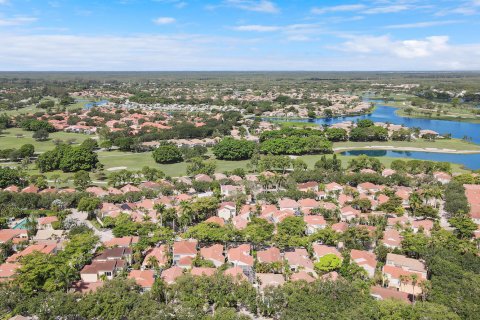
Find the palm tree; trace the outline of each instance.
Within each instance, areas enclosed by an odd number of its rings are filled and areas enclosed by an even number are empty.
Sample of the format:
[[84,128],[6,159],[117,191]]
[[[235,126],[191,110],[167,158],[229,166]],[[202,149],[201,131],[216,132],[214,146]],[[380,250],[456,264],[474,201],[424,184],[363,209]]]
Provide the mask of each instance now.
[[149,258],[147,260],[147,265],[151,268],[157,270],[159,266],[159,264],[158,260],[155,256],[151,255],[153,256],[149,256]]
[[160,220],[160,226],[163,226],[163,216],[165,212],[166,207],[165,204],[161,204],[161,203],[159,204],[155,204],[153,208],[154,208],[155,211],[156,209],[157,219],[159,218]]
[[76,276],[75,271],[72,267],[66,265],[61,267],[56,270],[56,282],[66,291],[64,292],[68,292],[68,290],[72,281],[75,280]]
[[415,302],[415,287],[418,281],[418,276],[417,274],[413,274],[410,276],[411,280],[413,289],[412,290],[413,302]]
[[405,275],[400,275],[399,280],[400,284],[400,288],[398,289],[401,289],[404,284],[408,283],[408,279],[409,277]]

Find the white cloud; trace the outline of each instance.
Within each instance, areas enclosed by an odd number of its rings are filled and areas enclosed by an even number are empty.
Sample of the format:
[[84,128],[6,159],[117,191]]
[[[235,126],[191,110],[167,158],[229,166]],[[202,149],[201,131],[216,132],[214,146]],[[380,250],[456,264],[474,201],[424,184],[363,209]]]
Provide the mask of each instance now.
[[327,7],[318,8],[316,7],[311,9],[311,13],[316,14],[320,14],[338,12],[358,11],[366,8],[366,6],[361,4],[354,4],[350,5],[342,5]]
[[274,2],[265,0],[227,0],[223,2],[226,6],[230,6],[244,10],[268,13],[278,13],[280,10]]
[[[421,39],[396,40],[386,36],[377,37],[367,36],[350,37],[334,50],[326,48],[319,43],[305,48],[295,47],[288,51],[272,50],[278,42],[271,42],[271,37],[247,39],[232,37],[213,37],[201,35],[153,35],[117,36],[98,35],[90,36],[66,35],[14,34],[10,32],[0,33],[0,70],[42,70],[46,71],[51,70],[110,70],[114,71],[129,70],[135,71],[152,70],[345,70],[437,70],[480,69],[480,44],[456,45],[449,44],[447,37],[440,36]],[[292,25],[290,31],[303,30],[301,25]],[[303,40],[300,35],[296,40]]]
[[375,7],[364,10],[362,13],[367,14],[375,14],[394,13],[409,10],[411,7],[407,5],[389,5],[391,6],[387,6]]
[[10,1],[8,0],[0,0],[0,5],[3,5],[8,3]]
[[391,29],[402,29],[417,28],[421,28],[437,26],[449,25],[452,24],[461,23],[464,21],[456,20],[445,20],[443,21],[430,21],[411,23],[403,24],[399,24],[386,26],[386,28]]
[[451,49],[448,44],[449,38],[448,36],[433,36],[420,40],[393,40],[388,36],[363,36],[359,37],[355,37],[348,41],[342,44],[341,49],[348,52],[367,53],[372,53],[376,55],[380,54],[388,54],[402,58],[411,59],[427,57],[440,52],[444,53]]
[[154,18],[153,22],[158,25],[162,25],[171,24],[176,22],[176,19],[171,17],[159,17],[155,19]]
[[242,26],[238,26],[234,27],[234,30],[241,31],[246,31],[265,32],[271,32],[281,30],[281,27],[276,26],[256,25],[240,25]]
[[22,16],[14,16],[16,17],[8,18],[1,18],[0,16],[0,27],[11,26],[17,26],[29,24],[34,22],[38,20],[38,19],[34,17]]

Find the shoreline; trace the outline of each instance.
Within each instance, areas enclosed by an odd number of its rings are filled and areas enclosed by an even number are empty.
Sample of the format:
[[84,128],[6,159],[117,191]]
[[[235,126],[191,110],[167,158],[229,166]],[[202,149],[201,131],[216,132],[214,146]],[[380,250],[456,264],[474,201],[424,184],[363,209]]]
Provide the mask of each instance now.
[[367,146],[359,147],[355,146],[347,147],[339,147],[333,148],[333,152],[337,153],[350,150],[388,150],[420,152],[440,153],[457,154],[480,154],[480,150],[460,150],[440,148],[430,148],[410,147],[406,147],[384,146],[377,146],[373,145],[371,146]]

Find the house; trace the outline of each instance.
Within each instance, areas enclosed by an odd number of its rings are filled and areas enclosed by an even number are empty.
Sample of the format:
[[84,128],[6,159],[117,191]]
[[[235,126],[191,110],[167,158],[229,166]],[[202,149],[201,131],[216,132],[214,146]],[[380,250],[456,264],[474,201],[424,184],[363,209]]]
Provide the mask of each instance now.
[[444,184],[448,184],[451,181],[452,177],[450,174],[443,172],[434,172],[433,175],[434,178],[439,182],[444,185]]
[[242,186],[228,185],[221,185],[220,187],[221,195],[225,196],[225,197],[237,195],[245,193]]
[[422,232],[426,235],[430,235],[431,231],[433,228],[434,224],[432,220],[425,219],[427,220],[414,220],[412,223],[412,228],[415,233]]
[[89,283],[102,281],[105,279],[111,280],[121,270],[125,269],[125,262],[122,260],[94,261],[90,265],[86,265],[80,272],[81,280],[84,282]]
[[398,291],[391,288],[386,288],[378,286],[372,286],[370,290],[370,295],[377,300],[387,300],[389,299],[402,301],[408,303],[410,303],[409,294],[407,293]]
[[[198,241],[193,239],[188,239],[190,240],[183,240],[174,242],[173,249],[173,265],[177,265],[181,259],[186,257],[195,258],[197,254],[197,249]],[[183,261],[184,263],[187,261]]]
[[278,201],[279,209],[282,210],[291,210],[295,211],[299,209],[300,208],[300,204],[296,201],[292,199],[286,198],[285,198]]
[[230,276],[236,280],[239,281],[248,281],[248,279],[244,272],[242,268],[235,266],[236,267],[232,267],[224,271],[224,275],[226,276]]
[[57,222],[59,221],[57,217],[55,216],[48,216],[46,217],[42,217],[37,219],[38,228],[41,230],[53,230],[52,223]]
[[217,210],[217,214],[218,216],[226,221],[228,221],[234,217],[236,216],[236,206],[234,202],[223,202],[222,204],[221,202],[219,209]]
[[341,253],[334,247],[329,246],[316,243],[314,243],[312,247],[313,247],[314,257],[316,261],[325,256],[325,255],[332,254],[336,255],[338,258],[343,259]]
[[298,202],[300,208],[303,209],[313,209],[318,207],[319,206],[319,202],[314,199],[307,198],[305,199],[300,199]]
[[87,187],[85,191],[92,194],[97,197],[103,197],[109,195],[108,191],[105,190],[99,187],[95,187],[95,186],[93,187]]
[[256,275],[257,281],[260,291],[262,291],[267,287],[275,287],[282,286],[285,282],[284,276],[282,274],[264,273],[257,273]]
[[143,291],[147,291],[151,290],[155,281],[155,274],[153,270],[131,270],[128,276],[129,279],[131,279],[135,280],[136,284],[140,286],[141,287]]
[[359,217],[361,212],[351,206],[345,206],[347,207],[343,207],[340,211],[341,211],[340,216],[341,216],[341,220],[344,221],[348,222],[354,219]]
[[119,260],[124,261],[129,266],[132,262],[132,250],[131,248],[119,247],[116,247],[112,248],[108,248],[106,249],[100,254],[94,258],[94,261],[104,262],[108,261],[112,261]]
[[170,268],[163,271],[161,275],[161,278],[168,284],[173,284],[177,278],[183,275],[183,269],[177,266],[174,266]]
[[383,244],[388,248],[394,249],[396,248],[400,248],[401,244],[402,237],[399,232],[395,229],[388,229],[384,231],[384,236],[382,240]]
[[294,282],[299,281],[305,281],[308,283],[314,282],[315,281],[315,277],[312,276],[311,273],[308,273],[304,271],[300,271],[296,273],[291,274],[290,281]]
[[325,192],[330,196],[338,196],[343,190],[343,186],[335,182],[331,182],[331,183],[325,185]]
[[139,237],[137,236],[124,236],[126,237],[116,238],[112,238],[111,240],[107,241],[104,242],[105,247],[118,247],[127,248],[139,242]]
[[200,256],[205,260],[211,261],[217,268],[224,264],[225,262],[225,258],[223,254],[223,246],[219,244],[215,244],[209,247],[204,247],[200,249]]
[[337,222],[339,223],[332,224],[331,229],[338,233],[342,233],[346,231],[348,228],[348,224],[345,222]]
[[375,271],[376,266],[377,264],[376,255],[367,251],[353,249],[350,254],[351,260],[364,269],[369,277],[373,278]]
[[11,241],[15,244],[26,241],[29,239],[27,230],[21,229],[1,229],[0,232],[0,243],[5,243]]
[[237,247],[232,248],[227,251],[227,257],[228,261],[236,267],[240,267],[243,271],[244,274],[249,278],[253,273],[254,258],[250,255],[251,249],[250,244],[243,244]]
[[195,181],[202,182],[207,182],[209,183],[213,181],[213,179],[209,176],[205,174],[199,174],[194,177]]
[[385,280],[389,288],[394,288],[399,291],[414,295],[421,294],[423,291],[421,286],[419,284],[427,278],[421,273],[408,271],[400,267],[389,265],[384,265],[382,269],[382,273]]
[[313,262],[310,260],[309,255],[306,249],[297,248],[292,252],[285,252],[284,257],[288,264],[291,270],[295,272],[302,270],[309,272],[314,272]]
[[376,185],[370,182],[363,182],[365,183],[361,183],[357,186],[357,190],[361,193],[366,193],[373,194],[383,189],[383,187],[381,186]]
[[257,252],[257,261],[260,263],[272,263],[281,262],[282,260],[281,254],[279,249],[275,247],[270,247],[270,248],[263,250]]
[[11,281],[14,277],[18,268],[20,268],[21,265],[18,263],[4,263],[0,265],[0,283],[6,282],[7,281]]
[[151,268],[153,267],[152,264],[155,263],[161,268],[167,265],[168,263],[168,246],[166,245],[161,245],[160,247],[156,247],[150,250],[145,257],[142,264],[142,269]]
[[216,270],[216,268],[202,267],[193,267],[190,272],[192,276],[212,276],[215,274]]
[[465,192],[467,199],[468,202],[470,206],[470,216],[474,222],[478,225],[480,225],[480,185],[478,185],[464,184]]
[[306,192],[311,191],[316,192],[319,190],[318,183],[314,181],[310,181],[308,182],[296,184],[299,191]]
[[217,216],[213,216],[204,221],[206,222],[204,223],[213,223],[218,225],[222,227],[225,225],[225,220],[222,218]]
[[391,253],[387,253],[386,264],[387,265],[401,268],[404,270],[411,272],[415,272],[421,274],[423,278],[427,278],[427,272],[424,264],[420,261],[415,259],[409,258],[405,256]]
[[57,251],[57,246],[54,244],[33,244],[35,245],[30,245],[20,252],[18,252],[8,257],[6,261],[9,263],[14,263],[18,261],[19,259],[35,252],[37,252],[45,254],[55,254]]
[[307,235],[311,235],[318,231],[327,227],[327,223],[323,217],[324,216],[316,215],[306,215],[303,217],[305,224],[306,222],[306,233]]

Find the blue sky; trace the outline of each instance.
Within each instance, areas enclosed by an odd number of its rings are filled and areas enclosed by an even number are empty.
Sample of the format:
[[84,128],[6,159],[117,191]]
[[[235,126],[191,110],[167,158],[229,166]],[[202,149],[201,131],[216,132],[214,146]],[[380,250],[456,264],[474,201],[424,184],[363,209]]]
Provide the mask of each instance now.
[[0,70],[230,70],[480,70],[480,0],[391,0],[355,1],[205,0],[0,0]]

